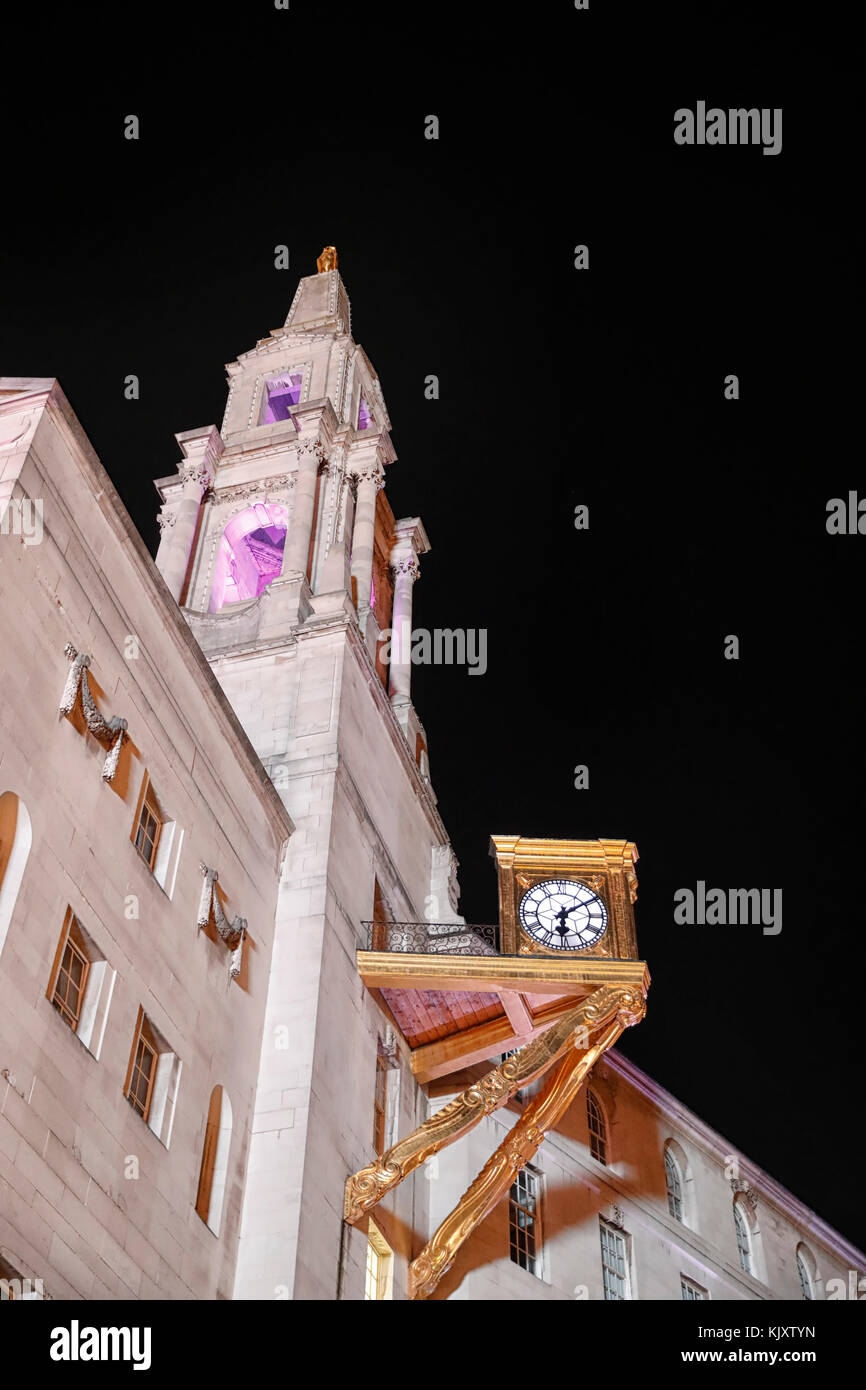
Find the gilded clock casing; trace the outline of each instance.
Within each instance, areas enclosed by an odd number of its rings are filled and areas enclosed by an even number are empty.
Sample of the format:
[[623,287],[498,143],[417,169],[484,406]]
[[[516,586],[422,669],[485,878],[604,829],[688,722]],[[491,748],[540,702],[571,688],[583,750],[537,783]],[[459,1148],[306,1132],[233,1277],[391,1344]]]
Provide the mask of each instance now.
[[[493,835],[491,839],[491,852],[496,858],[499,883],[500,915],[500,951],[509,955],[539,955],[562,958],[566,954],[585,959],[638,959],[633,907],[637,894],[637,878],[634,866],[639,855],[634,843],[624,840],[566,841]],[[524,893],[547,878],[584,882],[603,899],[608,915],[608,927],[603,937],[590,948],[572,952],[542,946],[526,932],[519,920],[519,906]]]

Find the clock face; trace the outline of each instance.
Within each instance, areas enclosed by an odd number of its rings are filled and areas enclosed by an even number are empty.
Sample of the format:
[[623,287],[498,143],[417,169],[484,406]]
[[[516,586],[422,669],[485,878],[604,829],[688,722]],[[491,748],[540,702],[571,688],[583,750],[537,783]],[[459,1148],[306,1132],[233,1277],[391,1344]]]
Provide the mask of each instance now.
[[570,951],[586,950],[596,945],[607,929],[607,910],[601,897],[581,881],[547,880],[535,885],[524,894],[519,907],[519,917],[524,930],[537,942],[546,948]]

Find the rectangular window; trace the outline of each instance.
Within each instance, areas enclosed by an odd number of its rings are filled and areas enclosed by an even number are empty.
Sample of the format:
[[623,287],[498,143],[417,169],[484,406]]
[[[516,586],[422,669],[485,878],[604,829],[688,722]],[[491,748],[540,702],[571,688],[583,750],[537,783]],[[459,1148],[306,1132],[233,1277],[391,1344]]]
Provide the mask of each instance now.
[[365,1277],[365,1300],[391,1300],[393,1296],[393,1253],[376,1226],[370,1221],[368,1231],[368,1240]]
[[510,1190],[509,1205],[509,1236],[511,1260],[537,1277],[541,1277],[540,1199],[540,1173],[527,1165],[518,1174]]
[[163,819],[149,776],[145,774],[137,815],[133,829],[132,837],[135,847],[152,872],[155,868],[158,848]]
[[703,1301],[709,1299],[709,1295],[707,1290],[689,1278],[681,1274],[681,1295],[683,1300],[692,1301]]
[[372,951],[386,951],[388,946],[388,914],[378,879],[374,879],[374,888],[373,920],[371,946]]
[[147,1121],[149,1117],[153,1090],[157,1066],[158,1048],[146,1015],[141,1015],[133,1049],[131,1068],[127,1091],[127,1098],[134,1109]]
[[141,1007],[138,1015],[123,1093],[131,1106],[145,1121],[150,1129],[165,1146],[169,1144],[182,1066],[181,1061]]
[[265,380],[262,398],[260,424],[270,423],[290,419],[291,409],[299,403],[303,381],[303,372],[287,372],[280,376]]
[[605,1301],[624,1301],[630,1299],[628,1234],[602,1220],[600,1224],[603,1282]]
[[81,1017],[82,1007],[90,964],[77,922],[73,915],[69,922],[51,997],[52,1004],[73,1031],[77,1031]]
[[70,907],[66,914],[45,996],[84,1046],[98,1059],[104,1034],[116,973],[109,965],[94,940],[83,928]]
[[385,1059],[382,1055],[377,1055],[374,1106],[374,1132],[373,1136],[374,1150],[380,1156],[385,1150],[387,1105],[387,1085],[389,1068]]

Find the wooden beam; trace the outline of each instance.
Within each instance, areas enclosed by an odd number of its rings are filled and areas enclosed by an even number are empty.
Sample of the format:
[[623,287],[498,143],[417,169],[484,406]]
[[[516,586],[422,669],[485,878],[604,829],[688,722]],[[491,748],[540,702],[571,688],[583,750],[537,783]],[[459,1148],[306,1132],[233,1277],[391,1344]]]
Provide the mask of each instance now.
[[427,1298],[435,1290],[441,1278],[453,1264],[456,1254],[467,1238],[508,1190],[517,1174],[534,1156],[545,1136],[569,1107],[595,1062],[619,1036],[625,1025],[621,1016],[617,1016],[589,1048],[569,1047],[557,1062],[540,1092],[532,1099],[455,1208],[440,1225],[434,1235],[409,1267],[409,1299]]
[[575,1003],[592,991],[604,985],[648,990],[649,974],[644,961],[603,959],[555,959],[543,956],[500,956],[480,957],[357,951],[358,971],[368,988],[475,991],[498,994],[502,990],[572,996]]
[[564,1014],[575,1007],[574,997],[567,997],[534,1016],[529,1034],[517,1035],[508,1017],[492,1020],[454,1035],[414,1049],[411,1055],[412,1070],[416,1080],[422,1084],[478,1062],[486,1061],[493,1055],[521,1046],[538,1035]]
[[513,1026],[515,1034],[520,1037],[528,1037],[533,1027],[531,1014],[519,992],[506,990],[501,990],[498,995],[509,1020]]

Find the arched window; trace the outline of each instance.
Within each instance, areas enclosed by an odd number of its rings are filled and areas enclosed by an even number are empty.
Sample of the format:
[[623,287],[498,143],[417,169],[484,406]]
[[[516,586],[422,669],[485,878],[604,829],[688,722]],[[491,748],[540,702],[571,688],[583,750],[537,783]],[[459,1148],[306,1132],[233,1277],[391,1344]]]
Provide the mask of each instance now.
[[25,805],[15,793],[8,791],[0,795],[0,953],[2,951],[18,895],[32,841],[32,829],[29,815]]
[[744,1272],[754,1274],[754,1258],[751,1227],[742,1202],[738,1197],[734,1202],[733,1213],[739,1259],[740,1265]]
[[607,1127],[603,1108],[595,1092],[590,1089],[587,1093],[587,1116],[590,1144],[590,1150],[592,1157],[602,1164],[607,1165]]
[[817,1269],[815,1258],[807,1246],[801,1242],[796,1249],[796,1263],[802,1297],[805,1300],[811,1301],[816,1299]]
[[209,608],[210,613],[219,611],[224,605],[258,597],[270,583],[280,576],[287,529],[287,509],[281,504],[260,502],[242,511],[227,524],[217,550]]
[[212,1090],[206,1127],[196,1205],[196,1212],[214,1234],[219,1236],[228,1165],[232,1125],[231,1104],[223,1086],[217,1086]]
[[680,1222],[684,1222],[684,1209],[683,1178],[678,1161],[669,1143],[665,1148],[664,1158],[667,1198],[670,1215]]

